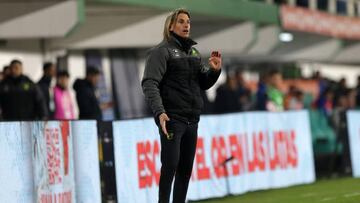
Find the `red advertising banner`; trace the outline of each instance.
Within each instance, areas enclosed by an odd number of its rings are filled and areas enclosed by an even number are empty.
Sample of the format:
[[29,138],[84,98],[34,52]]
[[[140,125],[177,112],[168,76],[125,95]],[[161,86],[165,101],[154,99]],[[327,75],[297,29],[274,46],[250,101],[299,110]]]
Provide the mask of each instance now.
[[360,18],[333,15],[328,13],[297,7],[283,5],[280,9],[280,15],[282,27],[287,30],[306,32],[312,33],[339,38],[348,39],[354,39],[352,40],[360,39]]
[[[265,131],[255,132],[250,135],[245,133],[225,135],[213,136],[209,142],[204,139],[208,138],[202,136],[198,138],[193,172],[192,177],[192,181],[207,180],[214,178],[219,178],[231,176],[240,176],[241,174],[271,171],[282,170],[298,167],[298,147],[295,142],[297,136],[295,130],[274,131],[272,135]],[[160,171],[160,166],[157,168],[157,160],[160,160],[160,145],[159,140],[147,141],[140,141],[136,143],[137,153],[138,178],[139,188],[151,188],[154,184],[159,185]],[[252,146],[248,146],[248,138],[252,139]],[[210,153],[205,153],[205,147],[210,148]],[[226,167],[223,165],[228,160],[230,165]],[[211,143],[210,146],[204,146],[204,143]],[[206,160],[212,160],[208,164]],[[214,170],[214,174],[209,172]]]

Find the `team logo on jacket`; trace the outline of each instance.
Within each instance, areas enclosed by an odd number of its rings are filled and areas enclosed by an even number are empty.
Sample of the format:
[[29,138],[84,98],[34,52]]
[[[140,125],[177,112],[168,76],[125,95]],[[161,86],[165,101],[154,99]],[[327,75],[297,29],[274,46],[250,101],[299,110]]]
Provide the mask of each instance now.
[[199,56],[199,54],[196,49],[193,48],[191,51],[191,55],[193,56],[197,56],[195,57]]
[[173,49],[174,53],[174,57],[180,57],[180,51],[177,49]]
[[28,91],[30,88],[30,84],[28,83],[24,83],[23,85],[23,89],[26,91]]

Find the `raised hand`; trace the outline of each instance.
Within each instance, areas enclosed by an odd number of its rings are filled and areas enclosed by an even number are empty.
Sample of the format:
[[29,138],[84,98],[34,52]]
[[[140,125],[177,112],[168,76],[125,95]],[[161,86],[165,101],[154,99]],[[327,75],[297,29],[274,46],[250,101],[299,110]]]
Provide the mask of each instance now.
[[216,51],[214,51],[211,53],[211,57],[209,59],[209,64],[210,68],[211,68],[216,71],[221,69],[222,61],[220,52]]

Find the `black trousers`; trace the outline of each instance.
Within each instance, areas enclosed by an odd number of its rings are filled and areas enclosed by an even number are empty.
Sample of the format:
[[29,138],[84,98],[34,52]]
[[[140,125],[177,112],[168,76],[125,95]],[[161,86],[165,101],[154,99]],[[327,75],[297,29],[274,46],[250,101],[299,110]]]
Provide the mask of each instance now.
[[173,191],[173,203],[183,203],[185,202],[189,181],[191,176],[197,141],[197,130],[198,126],[197,122],[195,123],[184,122],[171,118],[171,120],[166,123],[166,127],[169,134],[173,134],[173,137],[169,140],[159,127],[161,143],[161,164],[162,162],[159,189],[159,203],[168,203],[170,198],[171,188],[174,177],[175,175],[175,179]]

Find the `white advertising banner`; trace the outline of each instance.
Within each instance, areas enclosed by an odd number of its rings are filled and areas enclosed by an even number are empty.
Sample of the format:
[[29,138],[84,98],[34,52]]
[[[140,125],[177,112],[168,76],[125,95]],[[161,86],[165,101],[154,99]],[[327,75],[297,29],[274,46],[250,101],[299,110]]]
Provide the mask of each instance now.
[[350,149],[352,168],[353,176],[356,177],[360,177],[360,111],[350,111],[347,113],[348,129],[349,139]]
[[29,123],[19,122],[0,122],[0,158],[1,162],[0,167],[0,202],[12,202],[16,203],[27,202],[33,202],[34,196],[32,162],[31,134],[30,125]]
[[100,178],[99,157],[98,148],[97,129],[97,125],[96,121],[71,121],[73,137],[74,153],[75,176],[76,192],[76,199],[78,203],[101,203],[101,191]]
[[[232,114],[202,117],[199,124],[197,150],[191,179],[187,196],[190,201],[223,196],[230,194],[241,194],[249,191],[285,187],[292,185],[310,183],[315,181],[314,163],[308,113],[303,111],[274,113],[264,112],[253,112],[238,114]],[[148,203],[157,202],[159,178],[160,174],[160,144],[158,130],[152,119],[143,119],[139,120],[113,122],[117,189],[118,202],[129,202]]]
[[2,163],[0,167],[0,197],[0,202],[66,203],[76,202],[83,203],[101,203],[100,180],[98,152],[97,131],[96,121],[51,121],[49,122],[0,122],[0,159]]

